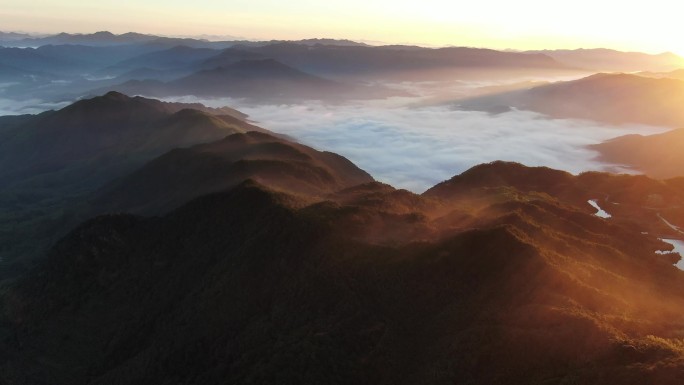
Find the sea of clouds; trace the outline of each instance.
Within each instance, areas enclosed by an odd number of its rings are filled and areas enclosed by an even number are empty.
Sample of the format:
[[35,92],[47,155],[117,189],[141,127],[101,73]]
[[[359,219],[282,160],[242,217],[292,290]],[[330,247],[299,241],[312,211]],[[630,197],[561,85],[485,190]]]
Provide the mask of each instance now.
[[[618,136],[635,133],[648,134],[662,132],[668,129],[638,125],[611,126],[595,122],[569,119],[553,119],[533,112],[516,110],[495,115],[482,112],[457,110],[446,104],[429,105],[429,94],[416,98],[399,98],[338,104],[326,104],[316,101],[286,105],[256,104],[234,99],[201,99],[191,96],[165,99],[170,101],[199,102],[212,107],[231,106],[249,115],[250,120],[263,127],[321,150],[331,151],[345,156],[380,181],[416,192],[420,192],[475,165],[496,160],[516,161],[531,166],[546,166],[575,173],[590,170],[623,172],[628,170],[617,165],[604,163],[596,159],[598,154],[586,147]],[[51,103],[40,100],[13,100],[0,97],[0,115],[33,113],[64,107],[68,102]]]
[[230,105],[249,115],[250,120],[262,127],[288,136],[318,149],[335,152],[346,157],[380,181],[416,192],[420,192],[475,165],[496,160],[516,161],[531,166],[546,166],[575,173],[591,170],[604,171],[628,171],[618,165],[604,163],[596,159],[598,154],[586,147],[618,136],[635,133],[648,134],[662,132],[668,129],[638,125],[611,126],[589,121],[566,119],[552,119],[533,112],[516,110],[495,115],[482,112],[457,110],[445,105],[416,107],[399,100],[362,102],[339,105],[329,105],[316,102],[292,105],[256,105],[228,99],[201,100],[193,97],[183,97],[173,101],[200,102],[212,106]]

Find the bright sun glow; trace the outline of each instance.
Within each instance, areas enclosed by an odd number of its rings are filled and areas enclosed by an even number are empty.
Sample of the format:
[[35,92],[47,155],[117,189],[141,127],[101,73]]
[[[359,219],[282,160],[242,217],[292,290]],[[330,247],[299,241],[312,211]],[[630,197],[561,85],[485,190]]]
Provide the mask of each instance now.
[[594,47],[602,46],[619,49],[652,52],[674,51],[684,55],[680,34],[678,3],[662,0],[638,2],[579,0],[564,3],[534,0],[506,1],[483,0],[469,3],[448,1],[424,0],[419,2],[375,1],[352,0],[319,2],[307,0],[278,1],[270,0],[235,0],[231,1],[197,0],[192,2],[177,0],[144,0],[133,2],[106,0],[91,2],[76,0],[34,0],[29,3],[24,0],[5,0],[0,11],[0,24],[3,30],[17,30],[31,32],[90,32],[108,30],[119,33],[133,31],[172,35],[207,34],[236,36],[257,39],[294,39],[314,37],[346,38],[381,43],[405,43],[435,45],[455,45],[521,49]]

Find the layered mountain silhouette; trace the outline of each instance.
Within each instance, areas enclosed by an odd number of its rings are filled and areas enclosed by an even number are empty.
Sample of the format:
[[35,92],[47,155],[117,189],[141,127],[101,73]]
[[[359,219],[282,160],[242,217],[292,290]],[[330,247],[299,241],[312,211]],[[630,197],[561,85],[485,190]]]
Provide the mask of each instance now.
[[601,152],[601,157],[609,162],[627,165],[656,178],[670,178],[684,176],[684,155],[682,151],[684,144],[684,129],[676,129],[665,133],[646,136],[640,135],[629,135],[616,138],[591,147]]
[[[621,205],[648,199],[649,194],[667,192],[667,185],[647,178],[594,173],[576,177],[559,171],[500,162],[475,167],[419,196],[371,181],[312,201],[311,196],[277,191],[249,180],[232,189],[199,197],[163,216],[147,218],[125,214],[100,216],[84,223],[56,245],[43,265],[5,293],[4,339],[0,361],[5,384],[166,383],[381,383],[404,384],[489,383],[676,384],[682,381],[683,352],[679,340],[684,289],[684,274],[672,265],[680,256],[654,253],[669,248],[654,235],[643,234],[644,227],[594,216],[589,205],[574,204],[607,189]],[[231,136],[228,141],[263,135]],[[664,195],[664,199],[682,200],[678,195]],[[201,159],[203,150],[191,154]]]
[[668,72],[642,72],[636,73],[640,76],[658,78],[670,78],[675,79],[684,80],[684,69],[678,69]]
[[192,95],[203,97],[236,97],[263,100],[300,100],[304,99],[333,100],[356,98],[376,98],[400,93],[380,86],[352,85],[333,81],[308,74],[272,59],[256,59],[254,60],[242,60],[209,70],[203,70],[183,78],[164,83],[159,81],[131,81],[115,86],[107,87],[129,94],[138,94],[159,97],[167,96]]
[[636,123],[674,127],[678,127],[684,124],[684,112],[680,107],[684,101],[684,81],[670,78],[657,79],[627,74],[597,74],[582,79],[565,82],[559,82],[523,90],[482,97],[457,102],[461,108],[491,111],[498,111],[512,107],[539,112],[553,117],[589,119],[613,124]]
[[37,46],[61,44],[77,44],[95,46],[111,46],[151,42],[159,37],[155,36],[131,32],[117,35],[107,31],[101,31],[90,34],[81,34],[61,33],[54,35],[33,38],[29,37],[21,40],[13,39],[24,46]]
[[0,64],[11,67],[20,69],[26,71],[43,72],[50,73],[60,71],[68,71],[70,66],[73,64],[71,61],[47,56],[42,54],[34,49],[8,48],[0,47]]
[[[31,72],[27,75],[13,71],[4,71],[3,81],[11,84],[4,93],[19,104],[35,99],[53,102],[76,99],[86,95],[97,95],[113,89],[129,94],[141,94],[153,96],[186,95],[182,88],[164,83],[222,68],[229,72],[242,61],[272,60],[312,76],[349,83],[317,90],[310,85],[292,84],[292,79],[279,81],[273,97],[285,102],[326,98],[337,95],[335,99],[384,98],[388,96],[406,96],[405,92],[392,91],[379,86],[378,81],[416,81],[448,79],[484,79],[492,76],[506,79],[512,77],[585,73],[573,66],[569,66],[543,54],[509,52],[461,47],[435,49],[411,46],[369,46],[344,40],[324,39],[255,42],[243,41],[210,41],[202,39],[163,37],[133,33],[118,35],[104,31],[91,34],[60,34],[52,36],[13,40],[0,43],[21,48],[3,48],[0,52],[0,64]],[[267,94],[260,85],[237,84],[235,92],[208,92],[203,85],[191,85],[192,92],[207,96],[233,96],[259,99]],[[226,83],[224,73],[216,80],[218,84]]]
[[[33,36],[28,34],[9,32],[0,32],[0,45],[12,47],[16,46],[29,47],[38,47],[46,45],[62,45],[75,44],[96,47],[117,47],[127,45],[150,45],[157,46],[164,45],[168,48],[175,45],[183,44],[198,48],[226,48],[237,43],[249,45],[265,45],[283,41],[276,40],[260,42],[247,41],[243,38],[234,36],[203,36],[183,38],[168,37],[132,32],[120,34],[115,34],[108,31],[101,31],[89,34],[69,33],[59,33],[54,35],[40,36]],[[306,45],[320,45],[365,46],[365,44],[343,39],[336,39],[316,38],[291,41],[290,42]]]
[[293,43],[278,43],[264,46],[235,46],[234,48],[250,51],[282,62],[313,74],[322,76],[386,78],[421,79],[435,78],[449,71],[476,69],[482,71],[498,69],[507,69],[566,70],[571,69],[543,54],[538,55],[461,47],[435,49],[411,46],[382,46],[378,47],[318,45],[310,46]]
[[625,52],[602,48],[595,49],[553,50],[527,51],[536,54],[544,54],[558,61],[567,65],[590,70],[602,72],[606,71],[614,72],[657,71],[655,72],[668,71],[684,67],[684,58],[669,52],[658,54],[649,54],[638,52]]
[[205,48],[193,48],[181,45],[166,50],[156,51],[137,56],[120,62],[113,66],[103,69],[102,72],[107,73],[122,73],[145,68],[158,70],[181,69],[216,56],[218,51],[213,49]]
[[244,60],[261,60],[269,58],[261,54],[242,49],[233,48],[229,48],[221,51],[220,53],[205,60],[198,67],[203,70],[209,70],[229,66]]

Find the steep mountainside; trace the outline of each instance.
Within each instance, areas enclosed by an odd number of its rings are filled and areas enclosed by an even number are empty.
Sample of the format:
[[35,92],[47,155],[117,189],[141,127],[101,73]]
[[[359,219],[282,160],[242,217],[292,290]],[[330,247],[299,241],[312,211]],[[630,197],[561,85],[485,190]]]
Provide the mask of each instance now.
[[679,128],[665,133],[646,136],[638,135],[627,135],[610,140],[592,147],[600,152],[602,158],[610,162],[623,164],[631,166],[655,178],[671,178],[684,176],[684,133],[684,129]]
[[5,384],[97,384],[134,383],[241,384],[264,383],[301,384],[335,383],[344,384],[471,384],[494,383],[519,384],[577,383],[586,384],[679,384],[684,378],[681,308],[684,304],[684,273],[672,265],[680,256],[655,254],[668,246],[640,229],[592,215],[589,205],[572,205],[573,193],[588,185],[616,193],[623,189],[624,203],[650,193],[655,186],[669,192],[667,185],[641,177],[590,174],[576,177],[552,170],[499,162],[477,167],[419,196],[373,182],[340,191],[318,202],[271,190],[250,180],[229,191],[201,197],[162,217],[146,218],[127,215],[102,216],[86,222],[54,247],[46,264],[5,293],[5,337],[0,354],[0,374]]
[[[184,146],[217,139],[235,132],[244,132],[255,128],[234,118],[230,123],[210,113],[235,114],[230,109],[212,110],[194,105],[167,103],[138,97],[132,98],[119,93],[112,92],[102,96],[77,102],[58,111],[49,111],[33,118],[28,116],[26,124],[12,127],[4,134],[6,139],[0,145],[0,185],[5,186],[18,180],[41,173],[51,173],[66,170],[74,163],[99,159],[109,162],[108,158],[113,157],[112,162],[127,162],[139,157],[149,159],[173,147]],[[204,109],[195,115],[182,113],[182,109],[197,107]],[[104,172],[101,167],[97,172]]]
[[171,149],[217,140],[231,134],[256,130],[266,131],[243,121],[244,115],[230,108],[210,109],[198,104],[167,103],[138,97],[133,98],[112,92],[102,96],[79,101],[58,111],[49,111],[41,114],[0,118],[0,260],[0,280],[4,278],[13,262],[30,259],[69,229],[78,218],[71,218],[72,212],[83,204],[83,197],[116,177],[122,176],[155,157]]
[[346,159],[334,153],[320,152],[308,147],[263,133],[253,131],[243,134],[234,134],[219,141],[171,151],[152,161],[133,173],[107,185],[98,192],[92,203],[97,212],[129,212],[149,214],[160,214],[202,195],[227,190],[249,179],[278,190],[285,191],[307,197],[320,197],[345,188],[373,181],[372,177]]
[[684,111],[680,108],[684,101],[684,81],[675,79],[665,78],[658,79],[626,74],[599,74],[578,80],[554,83],[525,90],[472,99],[457,102],[462,109],[499,110],[503,107],[532,110],[555,117],[588,119],[615,124],[630,123],[637,123],[675,127],[684,126]]
[[684,200],[684,177],[667,180],[656,180],[640,175],[616,175],[607,173],[587,172],[574,176],[566,172],[542,167],[526,167],[516,163],[502,162],[494,162],[477,166],[426,191],[423,195],[430,198],[458,202],[467,206],[479,201],[487,201],[488,197],[519,191],[526,193],[540,193],[589,213],[597,212],[588,203],[589,199],[595,201],[611,215],[610,222],[663,238],[679,238],[683,234],[675,227],[684,225],[684,211],[681,205]]

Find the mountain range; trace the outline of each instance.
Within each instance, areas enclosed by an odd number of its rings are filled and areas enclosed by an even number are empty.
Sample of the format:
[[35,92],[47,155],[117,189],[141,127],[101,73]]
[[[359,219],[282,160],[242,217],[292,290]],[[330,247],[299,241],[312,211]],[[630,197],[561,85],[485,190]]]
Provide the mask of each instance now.
[[543,54],[553,58],[558,61],[567,65],[594,71],[603,72],[620,72],[653,71],[658,72],[675,70],[684,67],[684,60],[680,57],[670,52],[655,54],[650,54],[639,52],[626,52],[602,48],[595,49],[551,50],[526,51],[535,54]]
[[197,104],[168,103],[110,92],[102,96],[79,101],[58,111],[50,111],[35,115],[11,116],[0,117],[0,257],[5,262],[0,268],[0,277],[7,271],[1,268],[16,260],[19,264],[8,270],[21,269],[57,236],[68,230],[69,223],[79,220],[73,211],[83,204],[83,197],[114,178],[125,175],[151,159],[171,149],[220,139],[230,134],[252,131],[267,131],[246,122],[244,115],[230,108],[213,109]]
[[[315,199],[319,192],[292,194],[249,179],[231,189],[200,196],[158,218],[113,213],[86,221],[54,246],[45,262],[5,292],[0,365],[6,384],[165,383],[382,383],[405,384],[488,383],[529,384],[574,382],[588,384],[680,383],[683,360],[680,337],[684,274],[672,265],[680,256],[654,252],[672,248],[656,238],[674,230],[666,226],[657,234],[658,209],[637,206],[661,193],[660,209],[681,201],[681,182],[665,183],[641,177],[594,173],[578,176],[544,168],[530,168],[514,163],[497,162],[478,166],[419,195],[371,181]],[[607,192],[614,194],[600,203],[616,209],[614,219],[597,218],[585,200]],[[631,221],[632,208],[652,211],[653,221]],[[222,141],[187,154],[201,158],[208,149],[231,150]],[[137,177],[152,184],[169,179],[169,169],[157,179]],[[247,136],[227,137],[226,141],[245,141]],[[214,177],[231,178],[230,169]],[[667,219],[682,224],[682,217]]]
[[672,178],[681,176],[684,165],[684,155],[682,151],[684,144],[684,129],[680,128],[663,133],[645,136],[637,134],[622,136],[591,147],[600,152],[602,159],[614,163],[626,165],[655,178]]
[[[119,35],[104,31],[91,34],[59,34],[50,36],[23,38],[12,35],[0,43],[10,48],[0,48],[0,97],[22,104],[26,100],[37,100],[51,103],[71,101],[86,95],[97,95],[113,89],[127,93],[154,96],[177,96],[189,84],[191,91],[201,96],[246,97],[257,101],[269,94],[259,82],[250,81],[228,88],[225,83],[235,81],[230,75],[206,72],[221,69],[229,72],[240,62],[255,64],[267,60],[311,76],[328,80],[329,89],[313,92],[311,84],[295,84],[290,80],[278,84],[278,89],[264,102],[271,103],[275,99],[287,102],[299,102],[310,99],[350,100],[414,95],[407,91],[397,91],[403,87],[384,88],[382,83],[422,82],[449,79],[463,82],[520,79],[518,83],[531,77],[551,78],[586,75],[599,69],[607,71],[639,71],[657,76],[684,66],[684,59],[672,54],[653,55],[600,49],[567,51],[561,50],[514,52],[464,47],[429,48],[397,45],[371,46],[346,40],[324,39],[308,39],[297,41],[211,41],[203,39],[162,37],[131,32]],[[188,83],[195,80],[217,86],[210,91],[206,85]],[[172,83],[187,78],[177,87]]]
[[185,77],[167,82],[151,80],[144,81],[130,80],[124,84],[105,87],[129,94],[136,94],[159,97],[190,95],[201,97],[231,97],[248,98],[260,101],[285,101],[314,99],[319,100],[337,100],[379,98],[402,94],[402,92],[391,90],[382,86],[354,85],[337,82],[305,73],[272,59],[259,59],[255,60],[241,60],[225,66],[197,72]]
[[578,80],[552,83],[531,88],[502,93],[455,102],[460,108],[490,111],[505,111],[514,108],[539,112],[557,118],[571,118],[586,119],[613,124],[636,123],[677,128],[684,125],[684,112],[680,107],[684,101],[684,81],[671,78],[654,78],[628,74],[597,74]]
[[[0,39],[37,48],[0,48],[0,99],[71,101],[65,108],[34,114],[0,116],[0,385],[217,384],[559,384],[672,385],[684,383],[684,262],[678,252],[684,243],[683,81],[677,78],[679,57],[600,50],[509,52],[470,48],[376,47],[344,40],[314,39],[292,42],[233,42],[100,32],[87,35],[62,34],[40,38],[0,33]],[[428,88],[475,89],[479,97],[449,98],[450,106],[496,113],[525,108],[553,118],[586,119],[604,123],[661,125],[677,129],[653,136],[627,135],[591,147],[602,160],[635,168],[646,176],[584,171],[580,174],[504,161],[476,165],[418,194],[383,183],[341,155],[316,148],[258,126],[244,113],[230,107],[212,108],[196,103],[170,103],[147,97],[194,96],[198,98],[240,97],[249,108],[288,109],[290,103],[315,111],[308,100],[321,100],[338,121],[372,103],[341,104],[347,100],[411,96],[416,103],[443,103],[441,94],[422,93]],[[400,152],[429,131],[432,109],[405,107],[401,112],[408,127],[385,144]],[[634,69],[635,74],[605,73],[554,83],[545,78],[604,67]],[[452,118],[488,119],[487,114],[450,111],[442,106],[434,109]],[[376,129],[362,116],[350,126],[362,132]],[[335,114],[338,102],[352,113]],[[476,124],[474,119],[458,119],[458,124]]]

